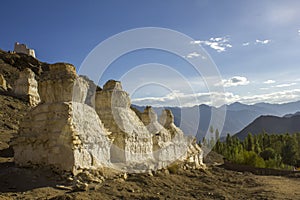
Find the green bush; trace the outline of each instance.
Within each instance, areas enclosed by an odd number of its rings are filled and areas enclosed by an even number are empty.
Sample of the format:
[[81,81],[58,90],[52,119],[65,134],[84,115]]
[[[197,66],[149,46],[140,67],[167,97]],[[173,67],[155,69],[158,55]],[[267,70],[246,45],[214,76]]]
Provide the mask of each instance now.
[[276,155],[275,150],[269,147],[267,148],[263,151],[260,153],[260,156],[265,160],[267,160],[274,159]]
[[265,163],[264,160],[253,151],[245,151],[244,154],[244,162],[243,164],[249,165],[251,166],[263,168],[265,167]]

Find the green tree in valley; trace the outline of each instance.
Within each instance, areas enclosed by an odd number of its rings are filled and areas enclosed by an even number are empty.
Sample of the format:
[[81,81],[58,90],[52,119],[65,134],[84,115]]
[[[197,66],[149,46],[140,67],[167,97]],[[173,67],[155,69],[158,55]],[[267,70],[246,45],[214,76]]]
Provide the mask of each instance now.
[[269,148],[267,148],[263,151],[260,153],[260,156],[265,160],[274,159],[276,155],[276,154],[274,149],[267,147]]
[[293,139],[288,139],[282,149],[282,159],[283,163],[294,166],[295,165],[296,165],[297,160],[297,156],[296,141],[292,140]]
[[251,133],[250,132],[245,140],[245,149],[248,151],[253,151],[254,149],[254,141],[253,137]]

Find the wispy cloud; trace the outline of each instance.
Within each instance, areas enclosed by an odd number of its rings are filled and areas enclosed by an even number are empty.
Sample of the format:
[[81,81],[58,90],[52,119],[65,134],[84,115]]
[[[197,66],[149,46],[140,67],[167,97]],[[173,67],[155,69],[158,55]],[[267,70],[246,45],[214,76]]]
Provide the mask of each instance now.
[[288,87],[298,84],[296,83],[288,83],[286,84],[280,84],[273,87],[281,88],[284,87]]
[[223,86],[226,87],[230,87],[244,85],[248,85],[250,83],[248,79],[246,77],[240,76],[235,76],[233,77],[229,78],[231,79],[223,79],[222,82]]
[[255,44],[255,45],[258,44],[264,45],[268,44],[273,40],[268,39],[262,40],[257,39],[253,42],[246,42],[242,43],[242,46],[246,47],[247,46]]
[[300,89],[295,89],[291,90],[286,90],[275,92],[268,93],[255,95],[247,96],[240,97],[238,101],[243,102],[241,103],[252,104],[261,102],[278,103],[285,103],[293,101],[296,101],[300,99]]
[[272,84],[276,82],[277,81],[271,80],[267,80],[262,83],[267,84]]
[[298,35],[300,36],[300,28],[298,31]]
[[266,40],[262,40],[256,39],[255,44],[263,44],[263,45],[267,44],[271,42],[271,40],[267,39]]
[[227,37],[219,37],[213,38],[213,37],[208,40],[196,40],[191,42],[191,44],[199,44],[210,47],[218,52],[222,52],[226,51],[227,48],[231,48],[232,46],[229,42],[229,38]]
[[188,58],[193,59],[191,58],[201,57],[202,59],[206,59],[206,57],[197,52],[194,52],[190,53],[186,56],[184,57]]
[[132,99],[132,103],[138,105],[150,105],[158,107],[161,106],[173,106],[186,107],[203,104],[211,105],[212,103],[212,98],[214,101],[215,106],[220,106],[222,105],[227,103],[225,102],[232,102],[237,101],[239,96],[229,92],[222,93],[208,92],[204,92],[189,94],[182,93],[177,91],[178,92],[173,92],[161,97],[148,97],[138,98]]
[[186,94],[177,92],[175,93],[171,93],[165,96],[161,97],[151,97],[137,98],[132,100],[132,104],[141,105],[164,106],[178,106],[185,107],[203,104],[211,105],[211,99],[221,99],[219,101],[227,104],[235,102],[239,102],[248,104],[252,104],[261,102],[278,103],[283,103],[300,100],[300,89],[294,89],[292,90],[286,90],[261,94],[253,95],[246,95],[241,96],[230,92],[225,92],[224,94],[212,93],[206,92],[202,93]]

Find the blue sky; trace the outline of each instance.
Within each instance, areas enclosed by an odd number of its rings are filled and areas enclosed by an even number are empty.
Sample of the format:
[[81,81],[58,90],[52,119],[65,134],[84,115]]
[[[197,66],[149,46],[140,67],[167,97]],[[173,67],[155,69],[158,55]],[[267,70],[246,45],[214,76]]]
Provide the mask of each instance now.
[[[208,0],[191,0],[187,1],[171,0],[161,1],[157,0],[147,1],[136,0],[102,1],[32,1],[11,1],[1,2],[0,13],[2,17],[0,35],[0,48],[4,50],[12,50],[14,42],[24,43],[36,50],[36,56],[42,61],[52,63],[61,61],[72,63],[78,68],[87,56],[99,43],[116,34],[133,28],[150,27],[161,27],[175,30],[194,38],[193,43],[202,45],[218,68],[222,77],[227,104],[236,101],[250,104],[261,102],[279,103],[300,100],[300,47],[300,1],[252,0],[245,1],[233,0],[224,1]],[[140,104],[165,105],[179,105],[173,100],[178,98],[183,106],[205,103],[209,104],[211,97],[203,80],[193,73],[190,66],[184,60],[166,52],[150,50],[131,52],[121,57],[110,66],[105,75],[99,83],[101,86],[108,78],[119,79],[129,70],[137,66],[149,63],[159,63],[170,66],[178,71],[191,83],[194,96],[176,78],[160,72],[161,78],[167,79],[174,88],[163,87],[158,84],[141,86],[135,79],[128,80],[122,84],[126,90],[132,92],[133,103]],[[148,77],[158,77],[156,72],[147,72]],[[197,56],[191,53],[190,57]],[[193,100],[196,95],[197,101]]]

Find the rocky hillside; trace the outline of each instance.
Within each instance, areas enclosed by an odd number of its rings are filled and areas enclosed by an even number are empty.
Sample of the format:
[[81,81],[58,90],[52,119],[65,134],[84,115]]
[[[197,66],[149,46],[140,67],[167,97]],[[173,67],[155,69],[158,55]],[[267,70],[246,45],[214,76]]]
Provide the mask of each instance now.
[[43,71],[48,69],[48,64],[40,61],[32,57],[25,54],[17,53],[7,53],[7,52],[0,49],[0,74],[2,74],[7,82],[8,85],[13,86],[15,81],[16,81],[19,76],[20,71],[22,71],[27,68],[30,68],[35,74],[38,81],[39,77]]
[[[41,62],[30,56],[24,54],[8,53],[0,49],[0,73],[2,76],[2,80],[0,86],[0,151],[2,150],[8,149],[10,140],[17,133],[19,128],[19,124],[21,120],[24,116],[30,109],[30,105],[25,99],[19,98],[15,96],[12,90],[16,81],[19,77],[21,71],[27,68],[31,69],[35,72],[37,79],[38,79],[43,70],[47,69],[48,64]],[[3,85],[5,81],[5,86]]]
[[236,134],[237,137],[242,140],[247,137],[248,133],[250,133],[254,135],[264,132],[266,132],[270,134],[283,134],[288,133],[292,134],[298,132],[300,132],[300,115],[294,115],[292,116],[285,117],[267,116],[263,116],[259,117],[251,123],[241,131]]

